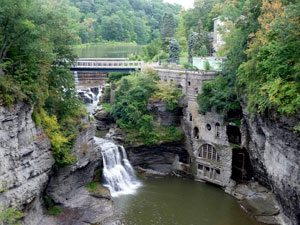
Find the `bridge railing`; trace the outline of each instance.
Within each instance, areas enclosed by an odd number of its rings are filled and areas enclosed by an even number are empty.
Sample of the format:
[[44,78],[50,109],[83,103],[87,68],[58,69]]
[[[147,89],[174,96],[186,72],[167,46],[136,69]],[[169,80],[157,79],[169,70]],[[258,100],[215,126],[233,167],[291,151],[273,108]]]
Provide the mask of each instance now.
[[89,61],[76,61],[72,67],[73,68],[109,68],[116,69],[120,68],[124,69],[128,68],[132,69],[141,69],[143,66],[143,62],[141,61],[99,61],[91,60]]

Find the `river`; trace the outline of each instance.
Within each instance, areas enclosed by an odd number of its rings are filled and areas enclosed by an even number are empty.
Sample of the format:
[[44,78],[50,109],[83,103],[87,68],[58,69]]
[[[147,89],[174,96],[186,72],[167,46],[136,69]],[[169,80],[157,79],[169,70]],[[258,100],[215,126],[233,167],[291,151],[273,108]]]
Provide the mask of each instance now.
[[142,46],[137,45],[129,43],[128,44],[124,43],[110,44],[112,43],[97,43],[99,44],[95,44],[83,45],[75,47],[74,50],[75,54],[77,54],[79,58],[127,58],[131,56],[133,54],[138,54],[141,50]]

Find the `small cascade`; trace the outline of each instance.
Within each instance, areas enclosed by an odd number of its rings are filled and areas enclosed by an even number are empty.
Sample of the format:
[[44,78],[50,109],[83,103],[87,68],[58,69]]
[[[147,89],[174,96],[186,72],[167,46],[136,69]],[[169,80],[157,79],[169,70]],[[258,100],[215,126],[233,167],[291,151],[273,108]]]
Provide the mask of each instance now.
[[100,86],[96,87],[77,87],[78,98],[83,101],[84,101],[86,108],[91,115],[97,106],[99,102],[100,98],[102,94],[102,87]]
[[131,194],[135,193],[136,189],[141,185],[137,179],[134,171],[130,163],[127,158],[127,155],[123,146],[117,145],[111,141],[105,139],[94,137],[96,143],[101,149],[101,153],[103,157],[103,175],[106,183],[105,186],[109,189],[112,196],[115,197],[120,195]]
[[74,81],[75,85],[78,85],[79,84],[78,75],[77,71],[74,71],[73,75],[74,73]]

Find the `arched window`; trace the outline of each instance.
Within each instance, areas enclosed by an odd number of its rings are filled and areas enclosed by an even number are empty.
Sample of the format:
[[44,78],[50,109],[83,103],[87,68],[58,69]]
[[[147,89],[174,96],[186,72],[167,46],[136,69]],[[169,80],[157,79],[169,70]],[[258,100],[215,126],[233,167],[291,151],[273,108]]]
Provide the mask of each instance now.
[[188,114],[189,116],[189,121],[193,121],[193,118],[192,113],[189,112]]
[[215,132],[217,137],[219,137],[220,125],[221,124],[217,123],[215,125]]
[[191,86],[191,82],[189,80],[188,82],[188,86]]
[[205,159],[217,161],[220,161],[220,157],[214,146],[213,146],[209,144],[205,144],[201,146],[199,150],[198,157]]
[[197,95],[199,94],[198,88],[195,88],[194,94]]
[[193,131],[193,137],[197,139],[199,139],[199,131],[198,127],[195,127]]
[[211,125],[209,124],[207,124],[206,127],[209,132],[211,129]]

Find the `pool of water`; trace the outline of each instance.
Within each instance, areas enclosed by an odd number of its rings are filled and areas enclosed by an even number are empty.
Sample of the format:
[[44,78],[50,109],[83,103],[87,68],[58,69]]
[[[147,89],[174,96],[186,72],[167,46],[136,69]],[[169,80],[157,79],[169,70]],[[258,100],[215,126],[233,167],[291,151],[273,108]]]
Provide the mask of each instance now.
[[259,225],[242,210],[236,200],[227,194],[220,188],[210,185],[186,179],[172,178],[163,178],[161,179],[151,179],[143,180],[143,184],[134,195],[127,195],[114,198],[115,210],[115,216],[104,223],[106,225],[118,224],[127,225]]
[[138,54],[141,50],[142,46],[123,43],[125,44],[110,44],[101,43],[97,44],[93,44],[84,46],[76,47],[75,46],[74,51],[78,56],[80,58],[126,58],[130,57],[130,55],[134,54]]

